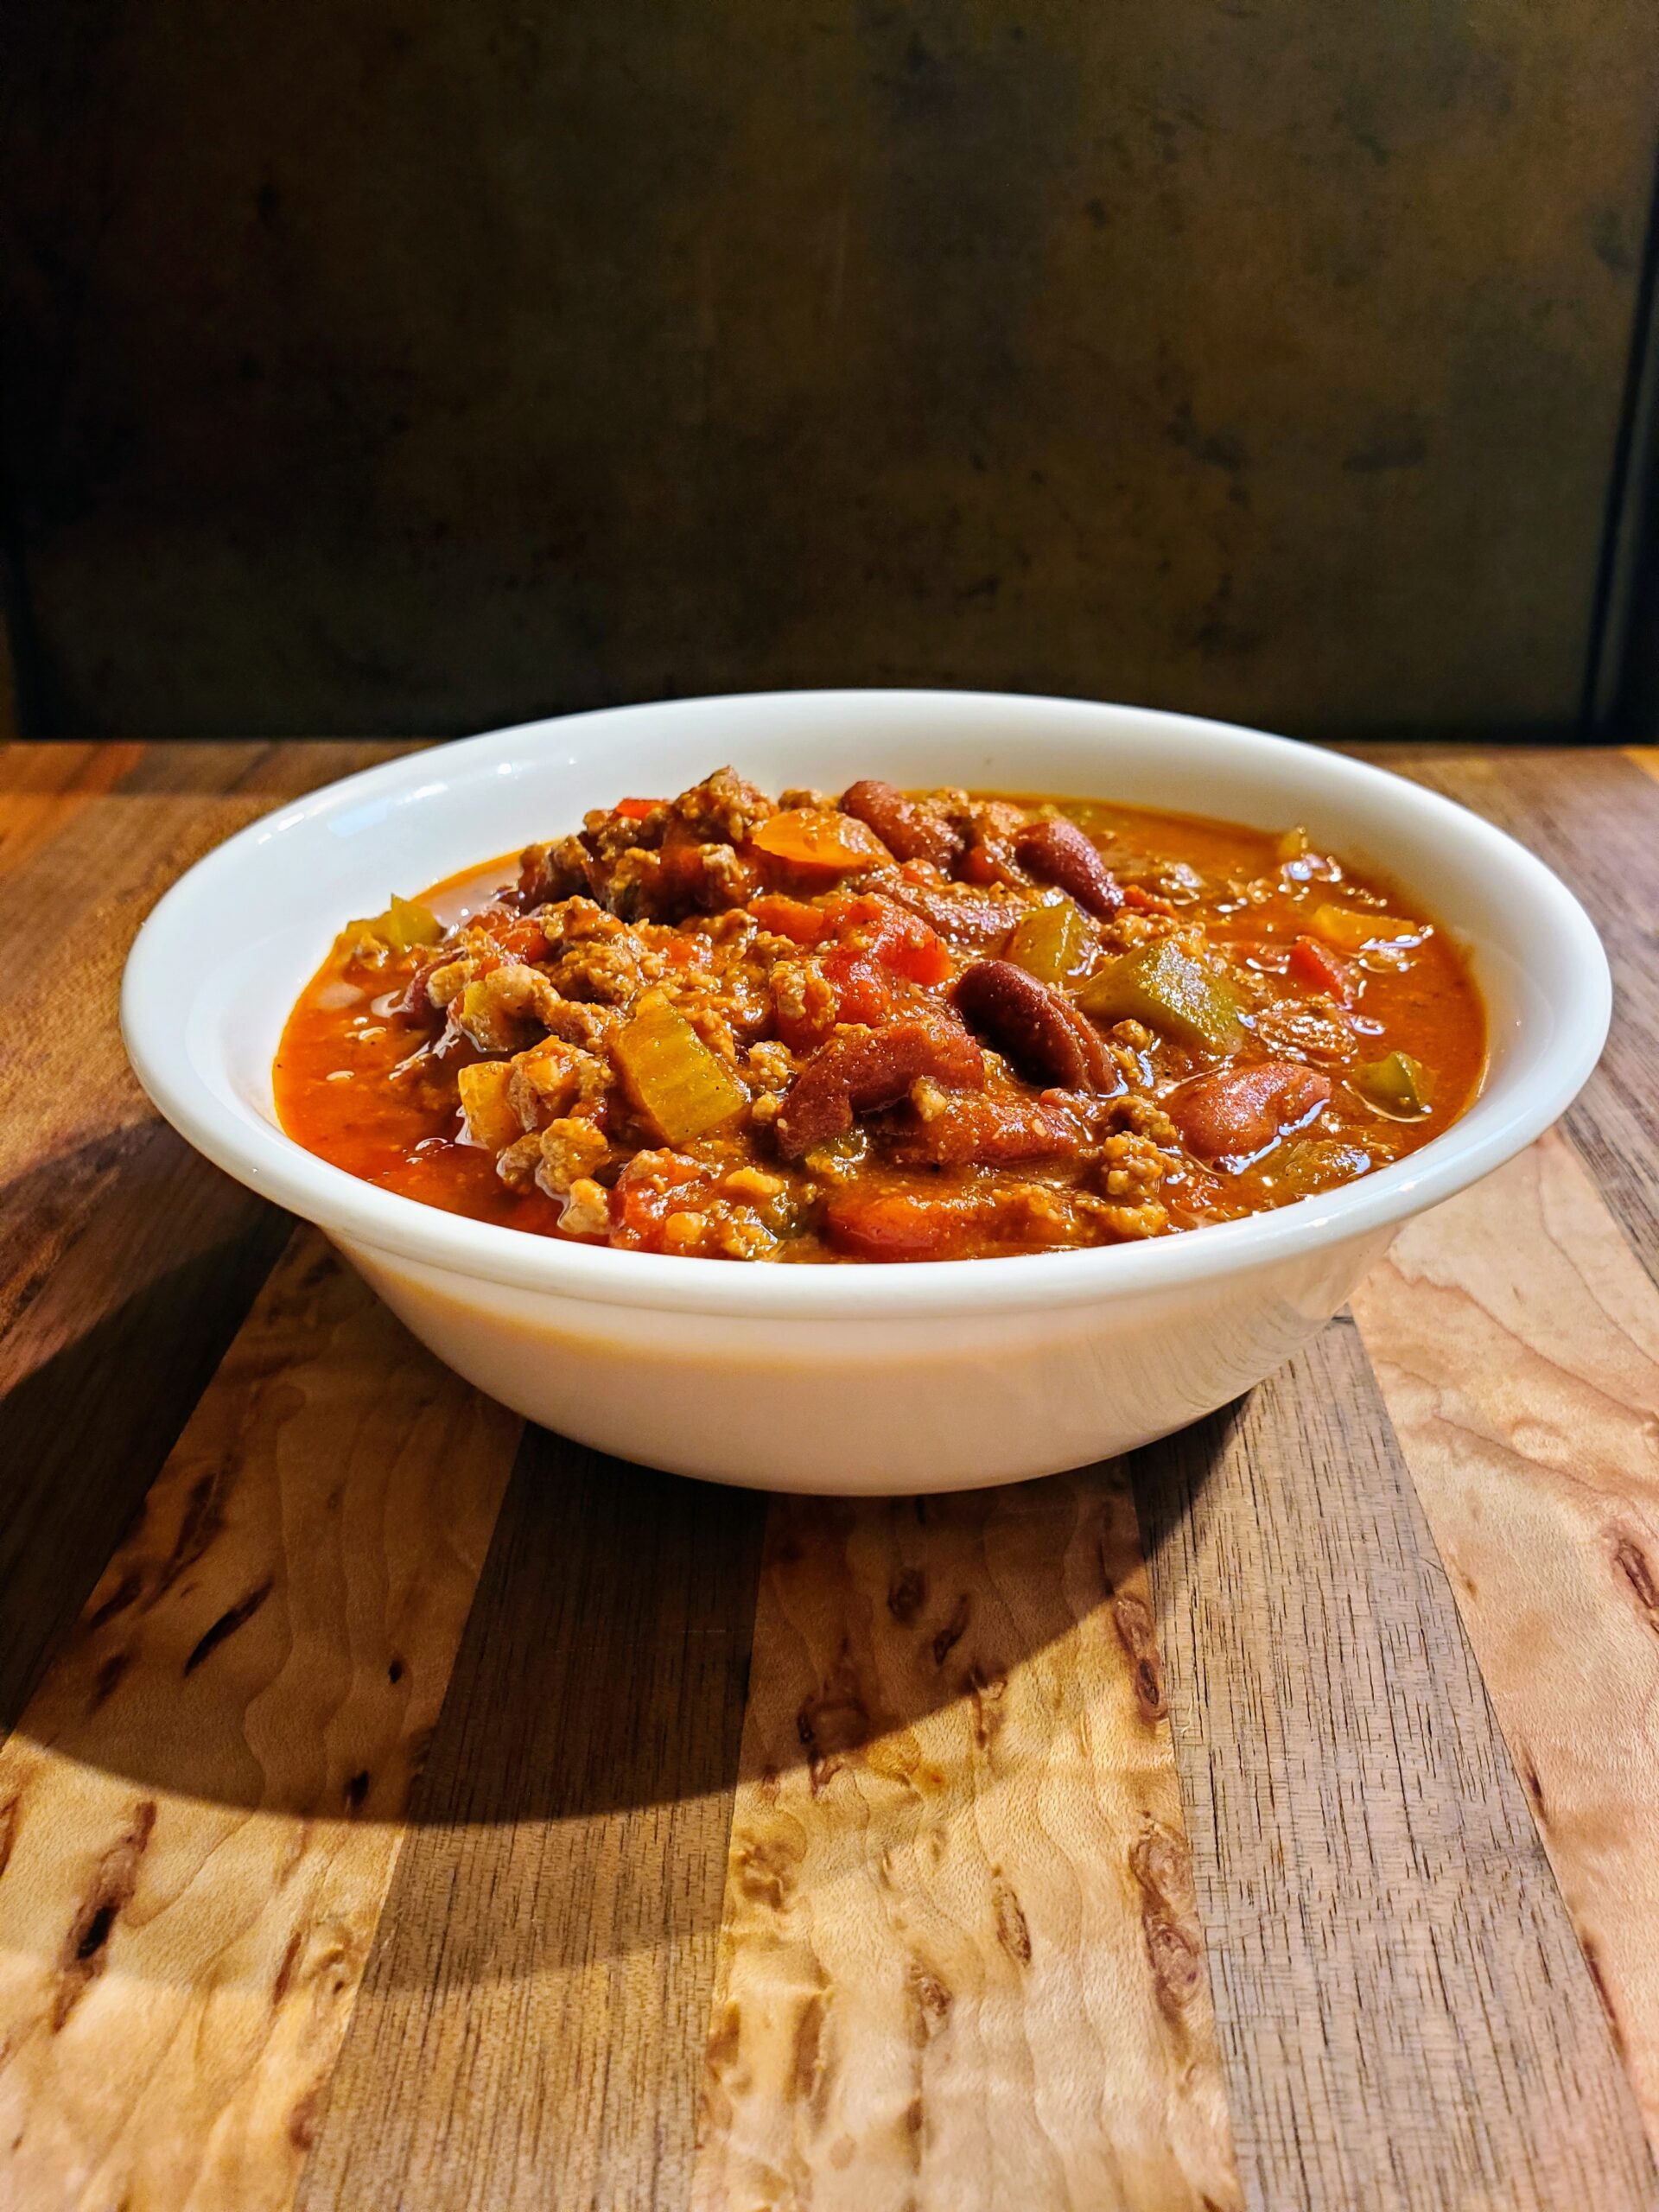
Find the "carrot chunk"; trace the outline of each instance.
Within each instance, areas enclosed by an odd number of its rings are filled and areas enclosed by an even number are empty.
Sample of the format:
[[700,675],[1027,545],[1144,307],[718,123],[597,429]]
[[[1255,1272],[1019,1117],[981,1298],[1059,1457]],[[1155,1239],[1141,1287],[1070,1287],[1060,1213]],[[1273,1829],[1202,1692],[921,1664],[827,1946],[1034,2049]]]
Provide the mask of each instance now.
[[814,945],[820,942],[830,929],[832,918],[825,909],[779,893],[766,893],[752,900],[748,910],[760,927],[772,934],[783,936],[801,945]]
[[757,826],[750,841],[753,849],[798,870],[830,875],[842,874],[882,864],[892,857],[873,830],[854,817],[827,810],[799,808],[776,814]]

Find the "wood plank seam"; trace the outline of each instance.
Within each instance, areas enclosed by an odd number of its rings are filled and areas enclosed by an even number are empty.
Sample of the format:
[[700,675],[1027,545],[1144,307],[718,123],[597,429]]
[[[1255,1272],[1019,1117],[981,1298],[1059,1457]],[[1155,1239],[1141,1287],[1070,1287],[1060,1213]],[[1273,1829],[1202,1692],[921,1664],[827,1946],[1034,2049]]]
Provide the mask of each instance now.
[[1246,2197],[1266,2212],[1324,2212],[1329,2207],[1442,2212],[1449,2206],[1555,2212],[1570,2204],[1653,2212],[1653,2175],[1637,2113],[1482,1685],[1354,1325],[1338,1319],[1236,1407],[1135,1456],[1135,1473],[1176,1723],[1175,1738]]

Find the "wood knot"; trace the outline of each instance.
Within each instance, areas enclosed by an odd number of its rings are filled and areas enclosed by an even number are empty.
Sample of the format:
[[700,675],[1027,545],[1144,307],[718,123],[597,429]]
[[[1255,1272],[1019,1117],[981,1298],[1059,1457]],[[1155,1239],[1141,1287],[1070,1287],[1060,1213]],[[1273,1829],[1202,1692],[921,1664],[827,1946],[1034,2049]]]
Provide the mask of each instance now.
[[959,1596],[949,1618],[932,1637],[931,1649],[936,1666],[942,1666],[966,1630],[970,1622],[973,1607],[971,1592],[963,1592]]
[[274,1580],[269,1578],[219,1616],[203,1634],[185,1660],[182,1672],[188,1677],[212,1655],[219,1647],[257,1614],[274,1590]]
[[104,1973],[107,1961],[107,1948],[118,1917],[136,1891],[141,1861],[153,1833],[157,1810],[155,1801],[145,1799],[136,1804],[129,1827],[105,1851],[96,1869],[87,1893],[67,1930],[58,1961],[59,1984],[54,1998],[50,2023],[53,2034],[60,2031],[89,1986]]
[[971,1698],[975,1740],[978,1750],[987,1751],[1003,1725],[1005,1716],[1000,1708],[1007,1687],[1006,1673],[989,1673],[977,1664],[969,1667],[963,1680],[963,1691]]
[[779,1837],[750,1839],[739,1844],[734,1854],[734,1879],[739,1891],[747,1900],[777,1913],[786,1909],[791,1895],[798,1854]]
[[1646,1617],[1649,1626],[1659,1633],[1659,1583],[1656,1582],[1652,1565],[1641,1545],[1632,1537],[1625,1534],[1618,1540],[1613,1551],[1613,1563],[1635,1595]]
[[1163,1720],[1166,1711],[1153,1616],[1146,1601],[1133,1593],[1121,1593],[1111,1600],[1111,1614],[1116,1635],[1131,1663],[1132,1686],[1142,1719],[1150,1724]]
[[910,1625],[925,1604],[927,1586],[925,1575],[919,1568],[911,1567],[904,1570],[894,1578],[888,1590],[887,1603],[891,1616],[901,1625]]
[[1190,1856],[1185,1842],[1168,1831],[1149,1824],[1131,1849],[1128,1868],[1141,1892],[1142,1929],[1160,2009],[1173,2024],[1184,2025],[1185,2011],[1204,1990],[1204,1965]]
[[918,2048],[926,2045],[943,2028],[948,2020],[953,2001],[952,1992],[933,1968],[919,1961],[912,1960],[906,1974],[906,1990],[912,2043]]
[[808,1757],[813,1789],[821,1789],[836,1770],[840,1761],[864,1747],[874,1732],[868,1710],[851,1665],[844,1660],[817,1692],[803,1701],[797,1718],[798,1734]]
[[998,1940],[1003,1949],[1021,1966],[1029,1964],[1033,1952],[1027,1920],[1015,1891],[999,1875],[993,1884],[993,1905]]

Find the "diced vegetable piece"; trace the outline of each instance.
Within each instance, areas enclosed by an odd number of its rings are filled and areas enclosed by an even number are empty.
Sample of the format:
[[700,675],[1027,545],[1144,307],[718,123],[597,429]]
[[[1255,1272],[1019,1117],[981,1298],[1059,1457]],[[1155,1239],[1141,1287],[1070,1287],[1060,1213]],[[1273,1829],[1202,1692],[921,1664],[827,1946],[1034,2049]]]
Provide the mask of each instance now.
[[779,893],[760,895],[750,902],[749,911],[760,927],[773,934],[781,935],[801,945],[815,945],[828,933],[832,918],[824,909]]
[[1433,1080],[1427,1070],[1412,1056],[1396,1049],[1380,1060],[1359,1067],[1355,1077],[1355,1086],[1366,1101],[1390,1116],[1404,1119],[1420,1118],[1430,1110]]
[[732,1121],[747,1103],[747,1093],[721,1058],[706,1045],[688,1020],[664,1000],[649,998],[614,1040],[614,1055],[631,1100],[666,1144],[678,1146],[706,1135]]
[[893,973],[925,986],[934,986],[948,980],[954,966],[948,949],[935,930],[921,918],[901,908],[891,909],[871,940],[872,948],[884,966]]
[[630,797],[620,800],[613,810],[617,815],[626,819],[638,821],[645,819],[664,802],[649,798]]
[[861,1260],[892,1262],[922,1261],[945,1256],[954,1243],[975,1224],[971,1200],[916,1194],[899,1189],[839,1193],[830,1200],[824,1224],[829,1240],[835,1248]]
[[879,1026],[893,1009],[893,995],[891,983],[874,949],[868,946],[840,945],[832,950],[822,961],[822,973],[835,994],[836,1020],[845,1022]]
[[1333,1139],[1302,1137],[1286,1141],[1273,1156],[1267,1179],[1276,1200],[1300,1198],[1339,1185],[1369,1172],[1373,1163],[1371,1154],[1359,1146]]
[[1076,975],[1086,963],[1093,937],[1078,907],[1070,897],[1064,897],[1057,903],[1029,910],[1016,925],[1007,948],[1007,957],[1039,980],[1049,983],[1061,983]]
[[1110,963],[1090,980],[1077,995],[1077,1003],[1090,1014],[1102,1020],[1137,1020],[1194,1049],[1224,1054],[1237,1048],[1243,1038],[1236,999],[1231,989],[1193,957],[1167,941],[1145,945]]
[[1123,887],[1124,904],[1135,911],[1155,912],[1173,918],[1177,911],[1171,900],[1147,890],[1141,883],[1128,883]]
[[1320,904],[1313,912],[1310,924],[1314,935],[1342,950],[1358,953],[1370,944],[1417,941],[1425,934],[1425,925],[1418,922],[1357,909],[1347,908],[1328,902]]
[[880,865],[892,859],[887,847],[862,821],[836,810],[802,808],[775,814],[755,828],[751,842],[755,849],[798,869],[830,874],[844,874]]
[[867,1162],[870,1147],[868,1130],[856,1125],[843,1136],[831,1138],[814,1147],[805,1157],[804,1164],[815,1178],[836,1186],[848,1184],[858,1176]]
[[1310,849],[1309,837],[1304,826],[1298,825],[1283,831],[1275,841],[1275,856],[1281,864],[1301,859]]
[[378,916],[349,921],[344,933],[349,938],[384,947],[397,954],[437,943],[444,934],[442,923],[427,907],[393,893],[387,910]]
[[1299,936],[1294,942],[1287,963],[1287,973],[1314,989],[1325,993],[1345,1004],[1352,1000],[1352,982],[1347,963],[1313,937]]
[[510,1062],[486,1060],[461,1068],[457,1077],[461,1110],[466,1119],[467,1136],[472,1142],[497,1154],[517,1141],[523,1132],[519,1119],[507,1096],[513,1073]]

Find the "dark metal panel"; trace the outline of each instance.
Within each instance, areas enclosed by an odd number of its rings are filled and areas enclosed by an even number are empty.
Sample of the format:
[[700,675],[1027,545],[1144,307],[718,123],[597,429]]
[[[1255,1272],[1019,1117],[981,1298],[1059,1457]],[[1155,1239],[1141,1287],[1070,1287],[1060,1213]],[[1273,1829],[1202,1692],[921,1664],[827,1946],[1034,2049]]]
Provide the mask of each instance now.
[[1659,13],[1635,1],[1077,1],[626,0],[238,9],[214,0],[125,0],[98,9],[33,10],[18,42],[3,184],[12,211],[4,422],[44,723],[67,731],[454,728],[555,707],[692,690],[847,679],[1009,684],[1141,698],[1306,729],[1559,726],[1577,715],[1647,211]]

